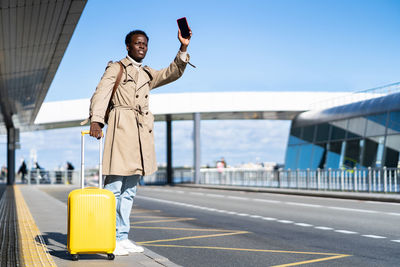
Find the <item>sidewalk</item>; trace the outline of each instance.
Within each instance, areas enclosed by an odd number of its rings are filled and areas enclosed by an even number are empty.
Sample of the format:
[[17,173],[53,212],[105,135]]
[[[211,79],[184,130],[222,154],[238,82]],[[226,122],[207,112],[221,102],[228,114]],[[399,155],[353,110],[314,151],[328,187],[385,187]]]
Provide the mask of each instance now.
[[56,199],[39,189],[40,185],[36,186],[19,185],[18,187],[22,194],[23,198],[29,207],[29,210],[32,215],[33,219],[41,233],[41,237],[37,237],[36,241],[41,238],[44,242],[47,250],[56,265],[61,267],[68,266],[119,266],[117,267],[134,266],[159,267],[161,266],[174,267],[178,266],[162,256],[157,254],[146,248],[144,253],[132,253],[128,256],[116,256],[114,261],[107,260],[107,255],[95,254],[80,255],[79,261],[72,261],[66,247],[67,241],[67,208],[66,204]]
[[338,198],[344,199],[365,200],[370,201],[391,202],[395,202],[400,203],[400,194],[392,193],[377,193],[355,192],[344,192],[334,191],[294,189],[274,188],[253,187],[241,186],[217,185],[195,184],[177,184],[174,186],[189,187],[194,188],[217,189],[221,190],[244,191],[250,192],[271,193],[284,194],[297,195],[317,197]]

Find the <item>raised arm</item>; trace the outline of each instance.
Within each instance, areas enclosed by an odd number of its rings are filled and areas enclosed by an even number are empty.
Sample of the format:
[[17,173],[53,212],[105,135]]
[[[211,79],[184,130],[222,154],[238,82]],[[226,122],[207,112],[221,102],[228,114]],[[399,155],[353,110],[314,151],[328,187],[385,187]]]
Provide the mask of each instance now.
[[187,48],[190,42],[192,34],[191,30],[189,38],[183,38],[181,34],[180,30],[178,30],[178,38],[180,42],[180,49],[177,55],[172,63],[166,68],[162,69],[158,71],[149,68],[150,71],[153,77],[153,79],[150,85],[152,89],[156,88],[174,81],[181,77],[186,67],[186,66],[190,59],[190,57],[187,53]]

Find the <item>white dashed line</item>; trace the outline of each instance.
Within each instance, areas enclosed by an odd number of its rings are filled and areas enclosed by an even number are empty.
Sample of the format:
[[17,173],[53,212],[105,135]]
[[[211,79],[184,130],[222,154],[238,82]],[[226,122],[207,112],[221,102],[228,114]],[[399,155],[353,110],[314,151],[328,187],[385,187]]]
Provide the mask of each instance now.
[[251,200],[259,202],[274,203],[281,203],[283,202],[275,200],[261,199],[253,199]]
[[337,207],[327,207],[327,208],[336,210],[351,211],[359,212],[368,213],[379,213],[379,212],[371,210],[355,209],[351,208]]
[[376,239],[385,239],[386,237],[374,235],[362,235],[362,236]]
[[248,198],[240,197],[232,196],[228,196],[229,199],[246,200],[248,200]]
[[268,217],[263,217],[260,219],[268,221],[276,221],[277,219],[276,218]]
[[305,223],[296,223],[294,224],[300,226],[305,227],[309,227],[313,226],[313,225]]
[[195,192],[191,192],[188,194],[197,195],[203,196],[206,194],[203,193]]
[[227,214],[236,215],[238,213],[236,212],[228,211]]
[[288,224],[293,223],[293,221],[285,220],[277,220],[277,222],[284,223],[284,224]]
[[207,196],[216,197],[221,198],[226,197],[224,195],[212,194],[204,194]]
[[321,205],[311,204],[302,203],[290,202],[283,202],[286,204],[298,206],[311,207],[318,207],[318,208],[322,207]]
[[389,215],[400,216],[400,213],[397,213],[392,212],[388,213],[385,213]]
[[[305,223],[296,223],[292,221],[288,220],[279,219],[271,217],[263,217],[259,215],[252,215],[244,213],[240,213],[232,211],[221,210],[213,208],[206,207],[178,202],[158,199],[147,197],[141,196],[137,197],[140,198],[161,202],[173,204],[181,206],[189,207],[204,210],[223,213],[245,217],[249,217],[262,220],[269,221],[276,221],[285,224],[292,224],[303,227],[311,227],[314,225]],[[331,227],[319,226],[315,226],[314,229],[325,230],[333,230],[334,232],[346,234],[360,234],[354,231],[344,230],[335,230]],[[362,235],[360,236],[376,239],[387,239],[383,236],[373,235]],[[235,197],[230,197],[228,198],[243,199],[247,198]],[[393,242],[400,243],[400,240],[390,240]],[[341,208],[339,209],[352,210],[345,208]],[[293,203],[295,202],[285,202],[288,203]],[[329,207],[332,208],[339,208],[337,207]],[[201,193],[195,193],[198,194],[203,194]],[[314,206],[319,206],[317,205],[311,205]],[[365,212],[365,210],[362,211]],[[222,195],[217,195],[220,196]],[[366,211],[369,212],[371,211]]]
[[357,234],[359,233],[351,231],[345,230],[333,230],[336,232],[346,234]]
[[318,226],[314,227],[315,229],[324,230],[333,230],[333,228],[329,227],[321,226]]

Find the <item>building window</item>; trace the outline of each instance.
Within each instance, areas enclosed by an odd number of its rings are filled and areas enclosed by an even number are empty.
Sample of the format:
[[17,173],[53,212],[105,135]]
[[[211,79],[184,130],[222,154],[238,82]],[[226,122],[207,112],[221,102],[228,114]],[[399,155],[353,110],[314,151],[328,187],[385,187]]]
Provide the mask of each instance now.
[[327,155],[327,143],[320,143],[313,146],[313,154],[311,166],[311,169],[315,169],[319,168],[321,169],[325,168],[325,164]]
[[385,133],[386,127],[387,113],[385,113],[381,114],[368,116],[366,117],[367,121],[366,136],[373,136],[384,135]]
[[342,149],[342,141],[338,141],[336,142],[332,142],[328,144],[328,149],[326,163],[325,167],[327,168],[338,169],[340,166],[340,161]]
[[332,129],[331,140],[339,140],[344,139],[346,135],[347,121],[348,120],[344,120],[342,121],[338,121],[332,122]]
[[388,134],[396,134],[400,133],[400,111],[389,112],[388,129]]
[[301,132],[302,128],[300,127],[293,128],[292,126],[289,137],[289,145],[294,145],[304,143],[304,142],[301,138]]
[[303,134],[302,139],[308,142],[312,143],[314,141],[315,125],[311,126],[307,126],[303,128]]
[[325,142],[329,140],[329,136],[330,126],[328,123],[323,123],[325,124],[321,124],[317,125],[317,129],[316,142]]
[[351,169],[355,167],[357,168],[361,167],[359,166],[360,160],[360,154],[362,143],[360,139],[356,140],[349,140],[346,142],[346,146],[343,163],[343,167],[347,169]]
[[297,145],[295,146],[288,146],[286,155],[285,164],[285,168],[288,169],[292,169],[292,170],[297,168],[297,162],[299,146]]
[[310,168],[310,166],[312,155],[313,145],[311,144],[307,144],[299,146],[300,152],[299,150],[299,155],[298,159],[297,168],[302,169],[306,169]]
[[387,136],[385,154],[385,166],[389,168],[400,168],[400,160],[399,156],[400,152],[400,135],[389,135],[391,136]]
[[363,136],[364,136],[366,125],[367,120],[365,118],[361,117],[357,118],[354,118],[350,119],[348,125],[348,129],[347,127],[348,133],[347,138],[350,139],[359,138]]

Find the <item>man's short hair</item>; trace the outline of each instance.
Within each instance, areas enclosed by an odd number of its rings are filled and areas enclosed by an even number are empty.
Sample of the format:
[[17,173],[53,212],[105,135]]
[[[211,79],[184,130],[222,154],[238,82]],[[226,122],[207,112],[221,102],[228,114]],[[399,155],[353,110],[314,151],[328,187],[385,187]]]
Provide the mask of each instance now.
[[149,38],[145,32],[141,30],[136,30],[129,32],[126,36],[125,40],[125,44],[128,46],[131,41],[131,39],[133,35],[137,35],[140,34],[145,36],[147,40],[147,42],[149,42]]

